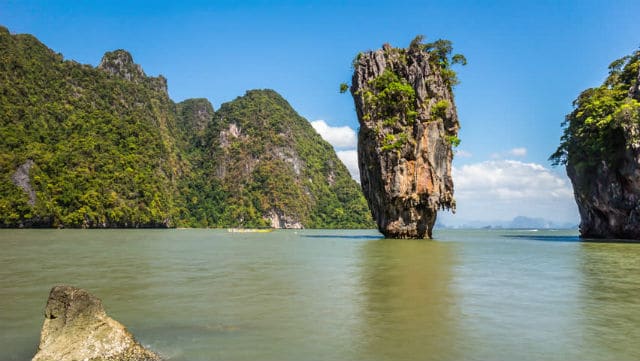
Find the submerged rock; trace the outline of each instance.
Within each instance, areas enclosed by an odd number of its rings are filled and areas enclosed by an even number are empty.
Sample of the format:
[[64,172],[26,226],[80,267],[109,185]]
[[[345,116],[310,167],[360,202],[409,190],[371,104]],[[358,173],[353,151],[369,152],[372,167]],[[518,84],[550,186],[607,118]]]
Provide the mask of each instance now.
[[459,143],[457,136],[459,125],[451,87],[456,81],[454,72],[449,68],[449,64],[467,61],[459,54],[450,59],[451,43],[443,40],[428,44],[421,44],[421,37],[417,37],[407,49],[393,48],[386,43],[382,49],[359,54],[355,61],[351,89],[360,125],[358,137],[358,157],[362,188],[379,230],[388,238],[430,238],[438,209],[455,209],[451,164],[453,156],[452,146]]
[[42,328],[38,350],[32,361],[75,361],[79,360],[94,361],[161,361],[158,355],[146,349],[137,342],[132,335],[122,324],[107,316],[100,300],[85,290],[65,285],[52,287],[45,310],[45,320]]

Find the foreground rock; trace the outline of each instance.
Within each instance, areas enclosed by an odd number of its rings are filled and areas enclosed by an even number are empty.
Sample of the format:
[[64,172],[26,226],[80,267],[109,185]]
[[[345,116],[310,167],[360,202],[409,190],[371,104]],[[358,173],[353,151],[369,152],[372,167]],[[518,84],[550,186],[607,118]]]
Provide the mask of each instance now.
[[42,328],[39,349],[31,361],[70,361],[74,360],[97,361],[161,361],[158,355],[142,347],[122,324],[107,316],[100,300],[83,289],[63,285],[53,287],[50,293],[45,312],[45,320]]
[[449,68],[449,64],[467,62],[459,54],[450,59],[451,42],[440,40],[430,44],[422,44],[419,36],[408,49],[398,49],[385,44],[382,49],[359,54],[355,61],[351,89],[360,125],[358,140],[358,155],[362,189],[379,229],[388,238],[430,238],[438,209],[456,209],[453,194],[453,181],[451,176],[452,146],[459,144],[457,136],[459,125],[451,87],[456,83],[455,73]]
[[612,63],[609,76],[602,86],[585,90],[574,103],[576,109],[567,116],[565,132],[559,150],[550,158],[557,164],[566,164],[567,173],[573,185],[575,198],[581,218],[580,229],[581,236],[587,238],[607,238],[640,240],[640,51]]

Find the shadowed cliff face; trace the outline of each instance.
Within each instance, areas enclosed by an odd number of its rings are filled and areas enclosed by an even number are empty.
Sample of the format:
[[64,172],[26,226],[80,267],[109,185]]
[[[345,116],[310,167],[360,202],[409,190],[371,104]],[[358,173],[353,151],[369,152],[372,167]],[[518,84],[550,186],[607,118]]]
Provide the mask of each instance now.
[[[607,153],[614,161],[603,158],[596,166],[586,167],[579,161],[573,161],[571,157],[567,163],[567,173],[574,187],[574,194],[581,217],[580,232],[582,237],[589,238],[616,238],[640,240],[640,125],[634,121],[627,121],[622,121],[618,129],[614,130],[615,139],[608,144]],[[629,98],[640,102],[640,70],[636,82],[629,90]]]
[[458,119],[451,89],[451,79],[447,78],[442,67],[434,54],[421,45],[412,44],[408,49],[397,49],[385,44],[382,49],[359,54],[355,62],[351,90],[355,103],[360,126],[358,138],[358,154],[362,188],[379,229],[388,238],[430,238],[438,209],[455,209],[451,172],[452,144],[457,143]]

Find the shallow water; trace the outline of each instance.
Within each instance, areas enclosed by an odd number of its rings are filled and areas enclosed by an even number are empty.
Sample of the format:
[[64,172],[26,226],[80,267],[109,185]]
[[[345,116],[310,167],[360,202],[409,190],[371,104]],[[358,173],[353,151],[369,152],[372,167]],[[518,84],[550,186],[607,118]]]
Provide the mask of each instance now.
[[127,326],[142,343],[173,361],[231,360],[640,360],[640,244],[579,243],[575,231],[436,231],[436,241],[384,240],[374,231],[278,231],[266,234],[234,234],[219,230],[1,230],[0,235],[0,360],[29,360],[36,350],[46,300],[51,286],[62,283],[83,287],[101,298],[109,314]]

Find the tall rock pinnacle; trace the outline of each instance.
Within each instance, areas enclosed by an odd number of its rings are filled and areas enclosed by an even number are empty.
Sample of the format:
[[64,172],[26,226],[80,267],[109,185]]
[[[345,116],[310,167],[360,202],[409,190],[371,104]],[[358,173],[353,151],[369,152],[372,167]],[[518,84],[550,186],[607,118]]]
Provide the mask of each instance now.
[[358,54],[354,62],[354,71],[351,88],[360,125],[358,140],[358,155],[362,189],[380,231],[388,238],[431,238],[437,211],[441,209],[455,209],[451,171],[453,152],[452,147],[459,143],[457,136],[459,125],[451,87],[456,83],[455,73],[449,68],[450,64],[467,62],[462,55],[454,55],[450,59],[451,43],[443,39],[426,45],[421,43],[422,37],[417,37],[407,49],[394,48],[387,44],[381,49]]

